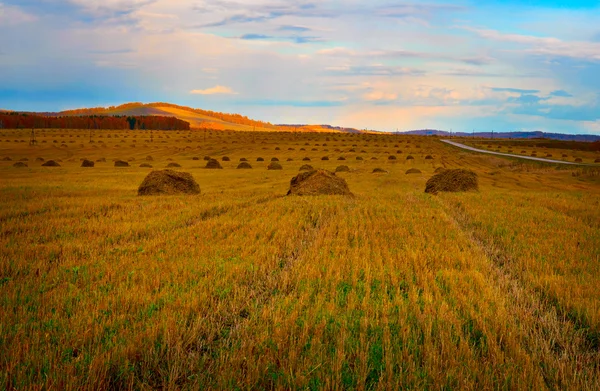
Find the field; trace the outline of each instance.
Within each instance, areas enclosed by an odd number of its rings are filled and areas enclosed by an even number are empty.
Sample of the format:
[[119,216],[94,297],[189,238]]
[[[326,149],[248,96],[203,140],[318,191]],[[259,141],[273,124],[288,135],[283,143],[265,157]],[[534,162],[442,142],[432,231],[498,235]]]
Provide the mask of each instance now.
[[[91,142],[88,131],[37,131],[38,144],[30,147],[28,131],[0,130],[0,389],[200,389],[317,390],[321,389],[542,390],[600,390],[600,168],[550,165],[462,151],[431,137],[352,134],[191,131],[152,132],[134,131],[96,131]],[[342,164],[350,166],[350,172],[337,174],[346,179],[354,196],[285,197],[291,178],[306,164],[331,170]],[[175,161],[198,180],[202,193],[196,196],[137,196],[137,188],[151,169],[138,167],[145,162],[160,170]],[[425,183],[438,167],[471,169],[479,175],[479,192],[424,194]],[[600,153],[571,150],[566,153],[592,163]],[[219,159],[224,170],[205,169],[205,155]],[[60,160],[60,167],[42,167],[37,158]],[[274,156],[284,168],[275,172],[266,168]],[[253,170],[236,170],[240,158],[247,158]],[[82,158],[101,161],[92,168],[80,168]],[[114,167],[114,159],[128,160],[131,167]],[[404,174],[410,168],[420,169],[420,174]],[[12,167],[20,159],[29,167]],[[372,174],[378,166],[388,173]]]

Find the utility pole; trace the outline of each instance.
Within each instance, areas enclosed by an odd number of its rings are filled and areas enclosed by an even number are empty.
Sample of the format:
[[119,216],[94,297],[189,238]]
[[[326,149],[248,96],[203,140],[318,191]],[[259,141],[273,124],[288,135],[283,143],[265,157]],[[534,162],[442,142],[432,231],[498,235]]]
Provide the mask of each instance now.
[[35,135],[35,131],[33,127],[31,131],[31,136],[29,145],[32,146],[37,144],[37,141]]

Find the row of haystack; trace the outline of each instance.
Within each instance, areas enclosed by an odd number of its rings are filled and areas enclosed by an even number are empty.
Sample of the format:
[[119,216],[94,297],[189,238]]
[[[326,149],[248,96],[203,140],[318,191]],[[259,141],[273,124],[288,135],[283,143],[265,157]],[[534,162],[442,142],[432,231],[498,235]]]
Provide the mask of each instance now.
[[[291,180],[288,195],[352,195],[346,181],[332,172],[320,169],[315,169],[311,169],[300,173]],[[191,174],[183,172],[179,172],[166,169],[161,171],[152,171],[144,180],[138,190],[138,195],[200,194],[200,187]],[[460,169],[444,170],[436,174],[427,181],[425,192],[435,194],[439,192],[459,192],[473,190],[478,190],[478,179],[476,174],[472,171]],[[341,172],[346,171],[342,168]]]

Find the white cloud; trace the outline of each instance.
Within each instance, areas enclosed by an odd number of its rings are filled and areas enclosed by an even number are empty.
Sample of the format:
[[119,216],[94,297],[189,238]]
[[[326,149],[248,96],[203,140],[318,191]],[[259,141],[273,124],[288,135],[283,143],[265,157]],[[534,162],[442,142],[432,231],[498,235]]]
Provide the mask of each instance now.
[[36,16],[29,14],[19,8],[20,7],[6,5],[0,2],[0,26],[4,25],[5,26],[16,25],[24,23],[36,22],[34,21],[38,20]]
[[208,95],[223,94],[238,94],[238,93],[234,91],[229,87],[218,85],[216,86],[211,88],[205,89],[198,89],[192,90],[191,89],[190,94]]

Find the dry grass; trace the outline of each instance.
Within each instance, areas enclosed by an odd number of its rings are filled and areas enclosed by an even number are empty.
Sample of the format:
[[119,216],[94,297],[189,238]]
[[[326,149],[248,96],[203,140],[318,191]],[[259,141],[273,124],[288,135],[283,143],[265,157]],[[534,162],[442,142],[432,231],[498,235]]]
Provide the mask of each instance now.
[[[600,175],[573,175],[575,169],[496,158],[465,152],[426,137],[324,134],[213,132],[155,132],[153,144],[145,131],[99,133],[97,143],[61,148],[51,142],[88,131],[39,131],[39,146],[3,141],[27,138],[22,131],[0,130],[0,155],[13,160],[0,162],[0,389],[462,389],[467,390],[526,389],[595,390],[599,388],[600,298],[596,290],[600,282]],[[422,192],[435,167],[431,160],[419,159],[387,165],[388,175],[370,175],[379,161],[356,161],[356,153],[345,153],[352,174],[345,178],[355,197],[283,197],[306,155],[326,170],[334,170],[339,162],[319,160],[323,153],[298,150],[308,143],[346,150],[354,143],[365,151],[362,155],[388,160],[382,145],[401,145],[406,154],[435,156],[435,165],[473,170],[479,177],[480,192],[426,194]],[[149,171],[143,168],[116,169],[111,161],[125,155],[142,162],[150,153],[161,168],[170,159],[190,163],[188,170],[202,186],[201,196],[137,197],[137,188]],[[190,157],[209,155],[253,159],[280,145],[280,158],[293,158],[282,171],[254,170],[240,172],[232,162],[221,170],[206,170]],[[11,167],[16,160],[39,157],[66,161],[54,170],[34,165],[24,170]],[[112,148],[127,136],[137,136],[137,147]],[[81,156],[98,162],[92,171],[78,167]],[[577,153],[588,162],[586,151],[568,151],[571,161]],[[403,175],[409,167],[421,170],[424,175]],[[103,139],[107,147],[94,148]]]

